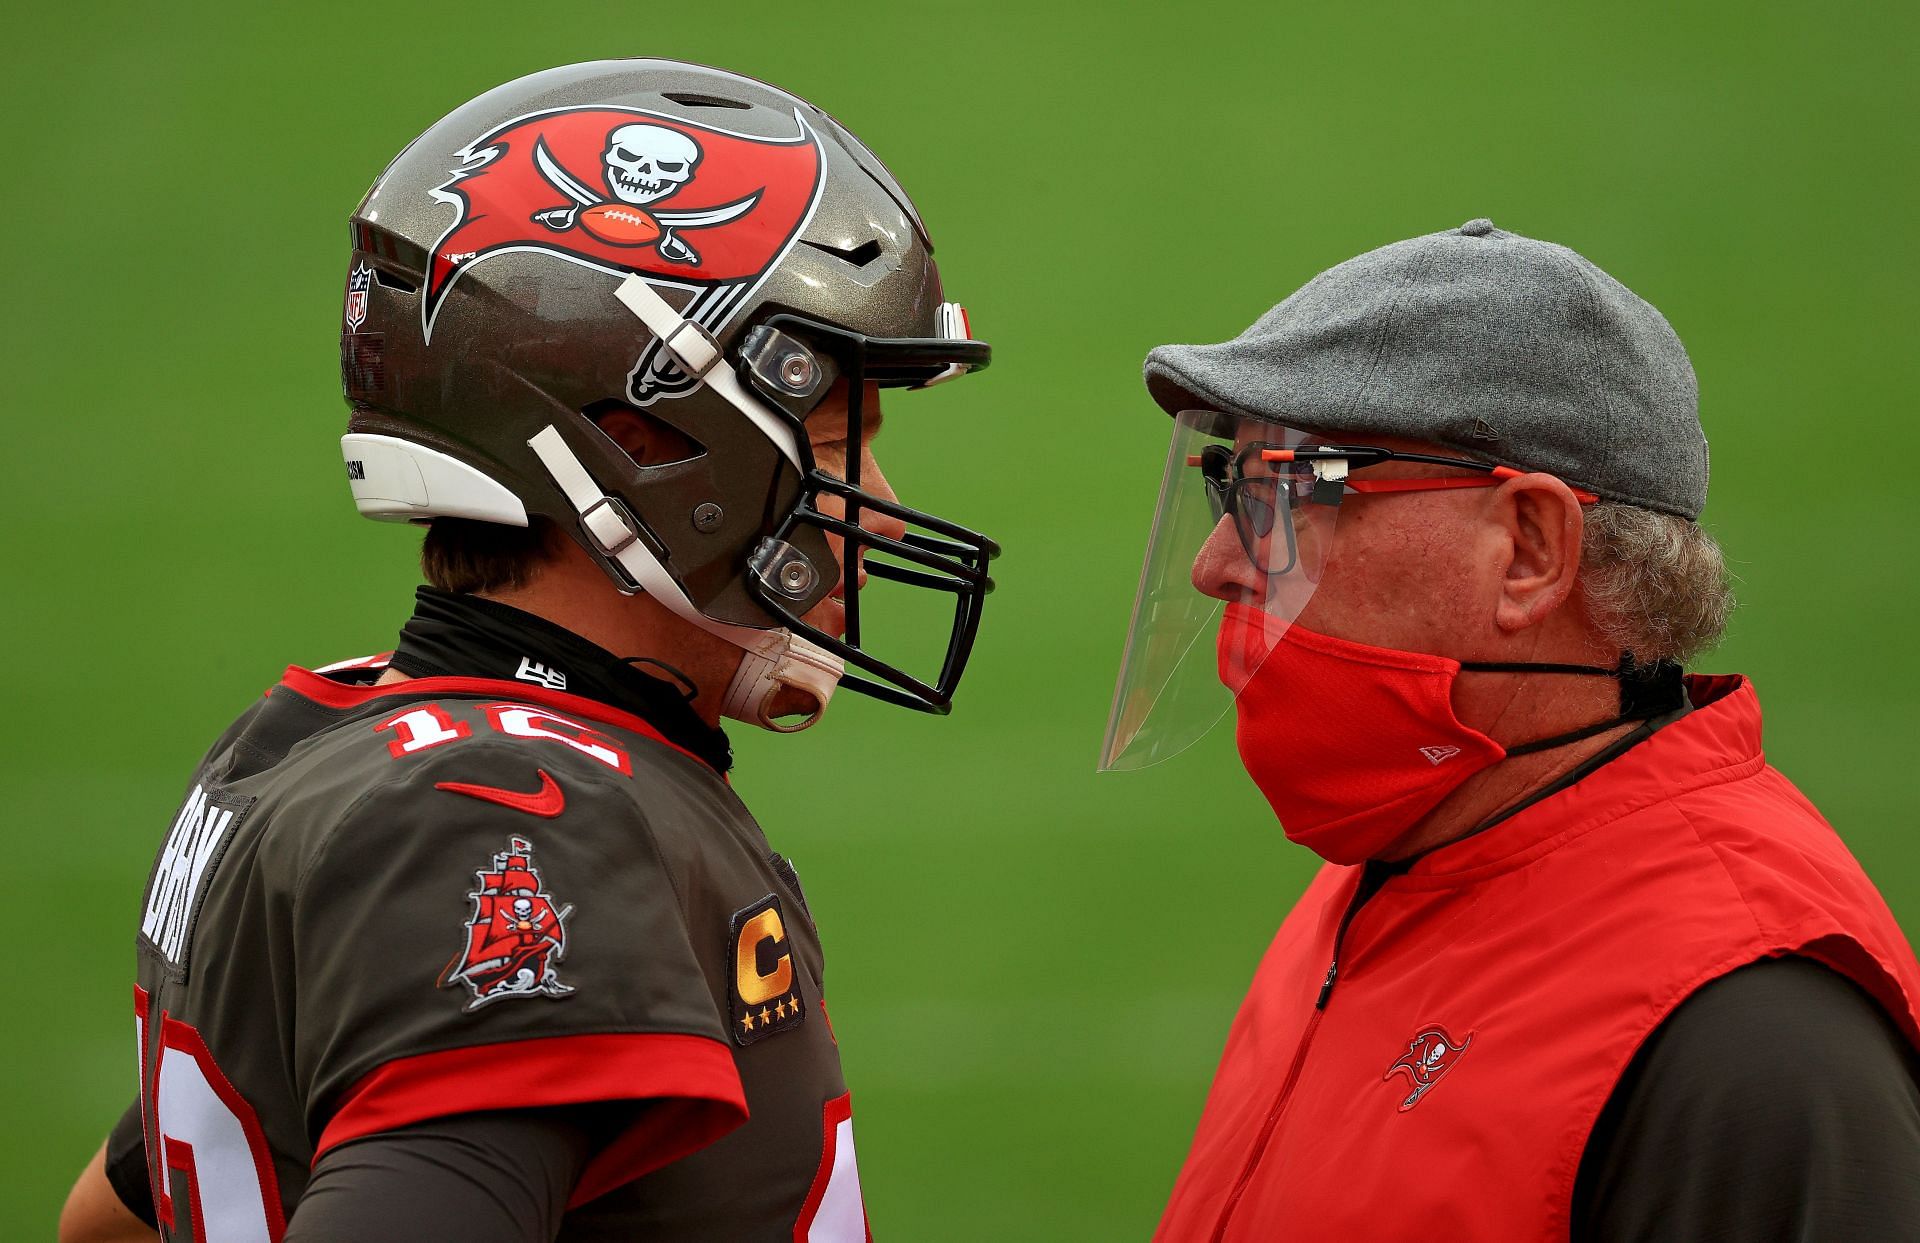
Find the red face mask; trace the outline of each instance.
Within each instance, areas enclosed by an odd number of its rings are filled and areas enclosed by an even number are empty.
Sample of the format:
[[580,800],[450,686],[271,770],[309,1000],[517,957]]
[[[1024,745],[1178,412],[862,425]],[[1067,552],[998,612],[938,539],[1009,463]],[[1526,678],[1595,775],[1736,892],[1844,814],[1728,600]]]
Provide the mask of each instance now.
[[1228,654],[1246,651],[1267,623],[1247,605],[1228,605],[1218,639],[1222,679],[1236,694],[1238,751],[1248,772],[1270,803],[1288,838],[1336,864],[1356,864],[1373,858],[1411,828],[1466,779],[1507,757],[1508,752],[1490,737],[1458,721],[1451,706],[1451,689],[1462,664],[1451,659],[1364,645],[1289,626],[1248,678]]
[[[1629,722],[1649,720],[1678,710],[1687,702],[1680,666],[1668,660],[1640,666],[1628,652],[1614,668],[1545,662],[1466,662],[1356,643],[1289,625],[1275,642],[1268,639],[1276,619],[1237,602],[1227,606],[1217,645],[1220,678],[1235,695],[1238,749],[1245,767],[1276,813],[1288,837],[1336,864],[1356,864],[1377,857],[1468,778],[1506,759],[1571,744]],[[1507,747],[1458,720],[1451,703],[1453,682],[1462,671],[1611,677],[1620,683],[1620,715],[1559,735]]]

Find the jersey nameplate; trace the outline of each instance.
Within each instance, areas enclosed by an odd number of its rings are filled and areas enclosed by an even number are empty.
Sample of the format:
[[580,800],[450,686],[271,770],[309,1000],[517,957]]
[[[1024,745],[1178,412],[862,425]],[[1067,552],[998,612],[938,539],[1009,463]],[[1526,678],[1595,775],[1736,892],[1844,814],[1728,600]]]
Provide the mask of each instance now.
[[192,931],[206,887],[228,842],[256,800],[249,796],[238,796],[197,782],[179,813],[157,859],[148,887],[141,928],[142,937],[163,958],[176,976],[185,976]]

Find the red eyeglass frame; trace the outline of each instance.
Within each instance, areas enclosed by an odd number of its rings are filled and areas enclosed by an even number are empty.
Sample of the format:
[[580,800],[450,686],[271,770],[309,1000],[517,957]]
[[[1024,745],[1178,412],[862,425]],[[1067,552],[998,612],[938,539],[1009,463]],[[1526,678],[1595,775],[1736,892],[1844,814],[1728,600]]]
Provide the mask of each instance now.
[[[1484,472],[1483,477],[1385,480],[1338,480],[1342,487],[1361,494],[1427,491],[1494,486],[1527,473],[1511,466],[1490,464],[1473,460],[1390,450],[1374,446],[1317,446],[1309,448],[1265,448],[1259,455],[1264,462],[1344,460],[1350,463],[1349,471],[1390,461],[1403,461],[1463,468]],[[1601,499],[1590,491],[1568,485],[1580,504],[1596,504]]]
[[[1258,452],[1263,461],[1276,463],[1342,461],[1349,464],[1347,471],[1331,477],[1316,470],[1311,492],[1298,499],[1335,507],[1349,489],[1356,494],[1396,494],[1494,486],[1527,473],[1512,467],[1464,459],[1356,445],[1285,448],[1256,442],[1231,455],[1224,445],[1188,457],[1188,466],[1206,468],[1211,454],[1221,454],[1214,467],[1222,473],[1218,481],[1209,476],[1209,490],[1217,518],[1231,516],[1238,536],[1250,559],[1261,557],[1260,544],[1271,532],[1274,516],[1270,511],[1265,519],[1269,530],[1259,530],[1259,521],[1239,494],[1250,478],[1227,479],[1224,467]],[[1388,461],[1402,461],[1461,468],[1482,472],[1478,477],[1386,480],[1351,480],[1347,472]],[[1590,491],[1568,485],[1580,504],[1597,504],[1600,498]],[[1287,526],[1287,569],[1293,564],[1293,532]]]

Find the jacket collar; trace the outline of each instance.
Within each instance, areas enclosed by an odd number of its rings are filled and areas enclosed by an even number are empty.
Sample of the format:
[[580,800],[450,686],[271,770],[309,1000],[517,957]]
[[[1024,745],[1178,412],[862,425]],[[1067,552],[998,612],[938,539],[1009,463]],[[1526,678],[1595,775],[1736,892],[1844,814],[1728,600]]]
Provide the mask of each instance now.
[[1487,829],[1424,854],[1395,881],[1398,888],[1445,888],[1468,884],[1525,865],[1573,839],[1639,809],[1690,790],[1747,776],[1765,765],[1761,742],[1761,709],[1751,682],[1739,675],[1690,675],[1686,682],[1692,711],[1577,781]]

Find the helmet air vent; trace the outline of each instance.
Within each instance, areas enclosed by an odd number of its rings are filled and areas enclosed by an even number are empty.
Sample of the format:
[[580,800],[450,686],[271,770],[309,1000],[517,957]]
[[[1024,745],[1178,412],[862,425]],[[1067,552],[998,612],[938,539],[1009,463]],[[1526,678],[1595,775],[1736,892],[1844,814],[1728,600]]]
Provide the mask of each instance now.
[[804,245],[839,259],[857,270],[865,268],[879,258],[882,248],[878,239],[870,239],[852,248],[843,248],[807,239],[802,239]]
[[374,268],[375,279],[380,285],[409,294],[418,293],[418,285],[405,277],[387,270],[377,264]]
[[681,92],[667,92],[662,95],[666,99],[687,108],[714,108],[744,110],[753,107],[749,103],[706,94]]
[[581,413],[610,437],[640,468],[647,469],[672,466],[698,459],[708,454],[707,446],[679,427],[651,413],[635,408],[615,398],[592,403]]

